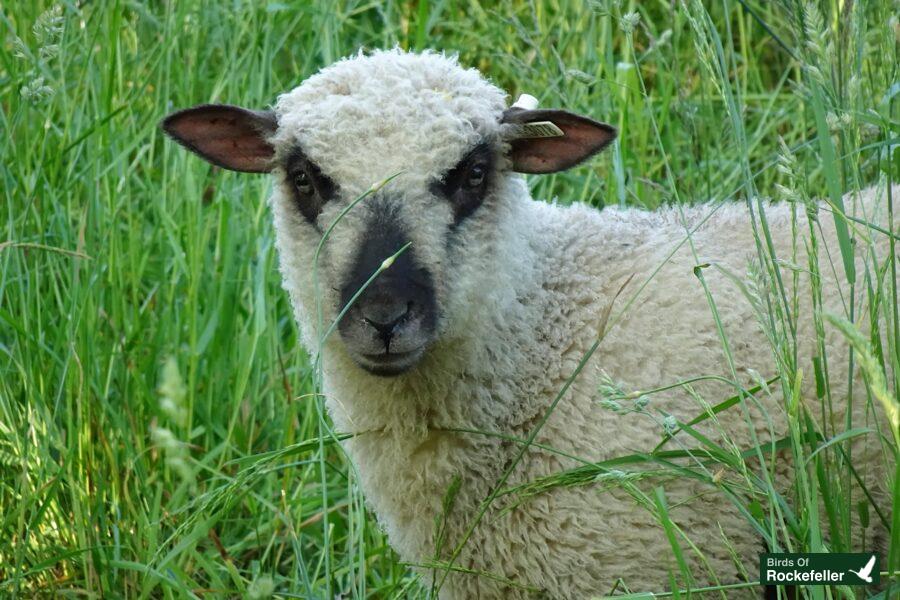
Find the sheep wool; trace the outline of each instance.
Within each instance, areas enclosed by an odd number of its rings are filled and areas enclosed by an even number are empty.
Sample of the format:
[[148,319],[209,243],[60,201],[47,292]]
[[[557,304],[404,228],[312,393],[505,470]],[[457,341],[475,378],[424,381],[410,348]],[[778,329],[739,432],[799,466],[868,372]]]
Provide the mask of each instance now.
[[[440,598],[587,598],[623,590],[658,592],[669,589],[673,577],[681,587],[753,581],[765,544],[747,509],[752,495],[739,471],[755,469],[740,454],[758,443],[780,439],[788,433],[788,411],[776,390],[765,390],[698,424],[695,430],[729,451],[740,467],[695,478],[655,463],[624,463],[599,475],[594,483],[556,486],[528,496],[500,494],[473,526],[484,502],[507,470],[506,490],[585,465],[653,451],[674,423],[687,423],[716,404],[777,375],[770,336],[775,335],[763,309],[770,293],[763,282],[748,202],[671,207],[652,212],[534,201],[523,177],[511,170],[511,126],[502,120],[508,97],[479,73],[440,53],[391,50],[355,55],[322,70],[276,100],[277,129],[268,138],[274,150],[272,207],[283,279],[308,351],[321,359],[323,392],[337,431],[357,434],[342,444],[357,468],[364,496],[402,560],[417,564],[427,586],[440,584]],[[325,335],[342,308],[339,292],[375,223],[386,214],[400,225],[415,261],[430,273],[436,305],[435,337],[414,367],[388,378],[359,367],[338,330]],[[801,401],[819,419],[811,357],[817,355],[806,247],[802,237],[810,223],[802,205],[753,202],[754,210],[764,209],[788,298],[797,292],[797,356],[804,375]],[[490,147],[494,162],[483,203],[463,219],[433,188],[478,143]],[[339,189],[312,222],[298,211],[284,159],[298,148]],[[885,186],[846,196],[847,212],[874,223],[886,223]],[[847,291],[839,258],[834,269],[822,262],[821,309],[842,315]],[[888,493],[874,442],[855,453],[877,499]],[[853,425],[880,423],[882,409],[865,402],[861,378],[856,384]],[[832,372],[833,423],[844,423],[849,376]],[[662,503],[675,528],[674,537],[690,569],[690,581],[684,581],[660,517]],[[836,248],[833,216],[821,206],[815,227],[823,247]],[[771,474],[789,500],[793,469],[782,451]],[[845,339],[826,323],[825,350],[836,362],[848,354]],[[682,432],[669,442],[670,449],[697,448],[697,439]],[[866,539],[883,544],[885,533],[873,517]],[[642,397],[635,411],[628,393],[668,387]],[[532,444],[516,462],[522,443],[540,425]],[[699,458],[679,464],[701,472],[706,469]],[[450,572],[426,565],[454,558]],[[610,388],[623,389],[626,399],[608,400]],[[887,257],[887,235],[872,246]],[[388,178],[388,182],[354,204],[360,195]]]

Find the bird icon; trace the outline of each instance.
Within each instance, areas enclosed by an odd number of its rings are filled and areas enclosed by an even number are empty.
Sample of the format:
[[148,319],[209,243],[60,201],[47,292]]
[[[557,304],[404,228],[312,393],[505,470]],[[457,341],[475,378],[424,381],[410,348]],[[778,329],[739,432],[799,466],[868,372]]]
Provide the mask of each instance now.
[[861,579],[868,583],[872,582],[871,572],[874,566],[876,558],[876,555],[873,554],[872,556],[863,568],[858,571],[852,570],[854,569],[849,569],[849,572],[853,573]]

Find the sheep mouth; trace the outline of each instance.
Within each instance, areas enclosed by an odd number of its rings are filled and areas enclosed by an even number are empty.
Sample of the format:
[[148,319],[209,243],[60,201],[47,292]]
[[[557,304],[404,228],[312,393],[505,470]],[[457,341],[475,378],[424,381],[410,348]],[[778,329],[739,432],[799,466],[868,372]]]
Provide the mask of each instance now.
[[[395,376],[409,371],[422,359],[435,337],[435,314],[431,307],[424,309],[412,302],[409,309],[384,308],[380,303],[368,303],[364,300],[359,307],[353,307],[339,325],[338,330],[347,353],[360,368],[376,375],[385,376]],[[395,314],[403,310],[407,310],[400,318],[386,317],[377,318],[362,316],[366,314]]]
[[408,351],[396,353],[387,351],[382,353],[372,354],[359,354],[356,361],[359,366],[365,370],[375,375],[386,377],[392,377],[405,373],[414,367],[419,361],[425,351],[425,344],[415,349]]

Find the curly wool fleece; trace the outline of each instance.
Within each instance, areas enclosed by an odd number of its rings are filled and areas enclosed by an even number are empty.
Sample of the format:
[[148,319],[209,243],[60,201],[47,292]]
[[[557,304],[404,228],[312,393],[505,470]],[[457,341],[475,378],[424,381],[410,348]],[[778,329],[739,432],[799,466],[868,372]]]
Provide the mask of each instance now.
[[[663,413],[686,423],[710,405],[735,395],[735,387],[710,380],[651,395],[646,412],[620,414],[597,404],[605,375],[628,390],[648,390],[697,376],[719,376],[748,387],[776,373],[770,345],[759,326],[759,310],[728,274],[745,278],[757,249],[745,205],[685,207],[654,212],[549,204],[532,200],[524,180],[501,164],[490,194],[478,211],[448,235],[451,211],[431,199],[403,206],[401,216],[419,258],[433,273],[442,312],[438,338],[415,369],[393,378],[377,377],[357,367],[335,334],[319,347],[318,306],[327,326],[339,309],[333,282],[341,280],[360,241],[366,199],[346,214],[322,249],[317,283],[312,268],[321,234],[297,213],[282,171],[275,169],[277,185],[272,199],[282,273],[308,348],[321,355],[326,403],[338,430],[360,434],[343,444],[358,469],[366,498],[401,559],[419,564],[449,558],[494,486],[541,419],[597,339],[610,304],[613,316],[598,348],[566,392],[505,484],[512,487],[582,465],[577,459],[599,461],[652,450],[661,440]],[[442,598],[585,598],[611,591],[620,579],[632,590],[668,590],[674,555],[651,498],[660,486],[695,585],[736,582],[754,578],[763,540],[738,507],[749,503],[738,474],[729,472],[710,479],[641,474],[609,477],[594,486],[558,487],[513,505],[506,496],[491,504],[457,557],[439,592]],[[297,145],[342,189],[343,200],[324,207],[319,223],[333,223],[352,197],[397,172],[385,191],[418,190],[448,170],[479,140],[502,140],[505,94],[473,70],[462,69],[454,59],[435,53],[413,54],[395,50],[356,56],[322,70],[276,102],[278,129],[271,141],[281,156]],[[720,446],[733,449],[735,458],[758,439],[778,439],[787,433],[786,414],[780,401],[763,393],[759,403],[744,402],[696,427]],[[805,249],[791,244],[792,212],[806,229],[804,212],[787,205],[765,205],[777,255],[805,266]],[[802,269],[783,278],[790,289],[796,275],[802,307],[797,335],[802,370],[811,375],[815,336],[810,318],[808,274]],[[846,202],[859,215],[878,221],[884,194],[873,189]],[[830,269],[823,268],[822,293],[825,310],[841,313],[840,283]],[[693,268],[705,262],[715,267],[702,270],[737,371],[732,374],[704,289]],[[848,383],[833,376],[834,422],[844,422],[841,405]],[[847,348],[833,328],[825,329],[828,356],[845,357]],[[830,215],[820,222],[824,243],[834,244]],[[446,515],[441,504],[453,481],[460,486]],[[853,425],[872,422],[861,401]],[[780,462],[776,474],[782,484],[789,481],[790,466]],[[440,547],[435,549],[435,522],[444,521]],[[818,407],[813,388],[805,387],[804,399]],[[672,447],[696,445],[683,433]],[[419,570],[429,582],[432,570]]]

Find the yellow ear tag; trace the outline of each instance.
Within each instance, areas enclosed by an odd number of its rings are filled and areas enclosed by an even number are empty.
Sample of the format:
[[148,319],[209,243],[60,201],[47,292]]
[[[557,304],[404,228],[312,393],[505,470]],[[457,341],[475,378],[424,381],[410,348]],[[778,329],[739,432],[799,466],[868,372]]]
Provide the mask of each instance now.
[[542,138],[561,137],[565,135],[564,133],[557,125],[550,121],[537,121],[528,123],[518,124],[514,137],[519,138]]
[[[513,138],[543,138],[560,137],[564,136],[564,132],[556,125],[550,121],[537,121],[529,123],[518,124],[513,131]],[[539,102],[537,98],[528,94],[521,94],[518,99],[510,108],[520,108],[524,110],[533,110],[537,108]]]

